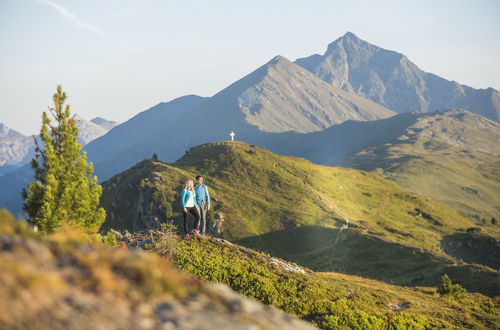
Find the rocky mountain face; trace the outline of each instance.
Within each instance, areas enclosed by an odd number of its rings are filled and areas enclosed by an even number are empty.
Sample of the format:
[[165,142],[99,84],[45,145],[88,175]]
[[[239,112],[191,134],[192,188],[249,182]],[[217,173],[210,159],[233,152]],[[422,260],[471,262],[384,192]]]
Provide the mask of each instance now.
[[[499,93],[493,89],[478,90],[443,79],[421,70],[401,54],[383,49],[361,40],[352,33],[348,33],[331,44],[325,54],[297,60],[295,65],[280,55],[215,95],[189,107],[189,111],[178,108],[179,117],[157,123],[164,123],[161,128],[145,129],[150,126],[140,116],[136,118],[114,136],[96,140],[88,146],[89,157],[95,163],[98,176],[104,179],[126,168],[139,160],[157,153],[161,160],[173,161],[181,156],[191,146],[212,141],[228,139],[227,134],[235,130],[238,139],[264,146],[276,152],[282,152],[273,140],[281,138],[277,133],[292,132],[304,133],[319,131],[349,120],[372,120],[392,115],[386,108],[403,113],[414,111],[425,112],[455,107],[465,108],[497,121]],[[339,137],[345,143],[340,148],[352,151],[350,138]],[[168,102],[169,107],[179,107],[180,101]],[[192,127],[190,134],[185,136],[186,123]],[[336,150],[329,156],[338,155],[343,151]],[[157,114],[151,110],[147,115],[153,117]],[[375,102],[384,107],[376,107]],[[128,135],[127,131],[137,132]]]
[[[26,136],[0,123],[0,175],[9,172],[22,165],[28,163],[34,154],[35,143],[32,136]],[[74,115],[80,132],[79,141],[83,146],[91,141],[105,134],[118,123],[99,118],[94,118],[91,122],[78,115]],[[40,141],[38,136],[35,137]]]
[[500,121],[500,92],[492,88],[484,89],[477,89],[448,80],[422,70],[409,60],[405,55],[378,47],[360,39],[352,33],[348,32],[342,37],[331,43],[323,55],[316,54],[305,58],[298,59],[296,63],[313,73],[331,85],[370,99],[379,104],[399,113],[413,111],[426,112],[451,108],[463,108],[482,115],[494,121]]
[[0,123],[0,168],[7,166],[17,166],[21,164],[27,163],[33,154],[34,144],[33,139],[7,127],[4,124]]
[[276,132],[293,131],[302,133],[320,130],[348,120],[373,120],[392,116],[394,113],[370,101],[342,91],[327,84],[299,66],[281,56],[277,56],[266,64],[228,87],[214,96],[215,99],[227,98],[226,102],[235,103],[244,115],[247,122],[256,126],[261,130],[267,132]]
[[85,145],[97,138],[104,135],[111,129],[119,123],[116,122],[108,121],[101,118],[96,118],[92,120],[94,121],[89,121],[79,115],[75,115],[76,122],[79,129],[80,129],[78,142]]

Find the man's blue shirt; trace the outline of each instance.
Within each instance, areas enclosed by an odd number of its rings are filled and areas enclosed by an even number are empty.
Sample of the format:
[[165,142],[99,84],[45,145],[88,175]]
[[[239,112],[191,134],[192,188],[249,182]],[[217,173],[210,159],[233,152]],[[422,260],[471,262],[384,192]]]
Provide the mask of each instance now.
[[210,197],[208,192],[208,188],[203,182],[201,185],[195,184],[194,188],[195,190],[196,195],[195,196],[197,205],[198,204],[207,203],[208,206],[210,206]]

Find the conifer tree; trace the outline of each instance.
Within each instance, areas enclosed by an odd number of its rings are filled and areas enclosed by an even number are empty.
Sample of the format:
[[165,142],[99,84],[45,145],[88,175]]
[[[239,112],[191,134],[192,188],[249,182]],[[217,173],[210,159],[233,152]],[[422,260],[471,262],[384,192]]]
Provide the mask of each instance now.
[[48,110],[55,120],[54,126],[46,111],[42,114],[42,126],[40,136],[43,143],[43,149],[37,145],[36,155],[32,160],[31,165],[35,172],[35,182],[29,183],[28,188],[23,190],[22,194],[25,201],[23,208],[29,217],[29,221],[38,227],[41,232],[50,233],[58,229],[62,224],[70,224],[90,232],[96,232],[106,217],[104,209],[99,207],[99,201],[103,188],[98,184],[97,177],[93,176],[93,165],[86,160],[86,153],[81,151],[81,144],[77,142],[79,134],[79,130],[74,119],[70,117],[70,105],[64,105],[67,96],[59,84],[53,98],[54,107]]

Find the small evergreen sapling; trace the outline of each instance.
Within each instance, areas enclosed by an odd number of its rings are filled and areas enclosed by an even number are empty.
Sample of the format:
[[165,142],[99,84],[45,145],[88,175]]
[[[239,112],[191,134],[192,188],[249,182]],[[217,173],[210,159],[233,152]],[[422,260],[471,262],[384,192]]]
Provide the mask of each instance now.
[[44,233],[54,232],[64,224],[69,224],[90,232],[96,232],[105,219],[106,214],[103,208],[99,207],[99,202],[102,191],[102,187],[98,184],[97,177],[93,176],[93,165],[86,160],[86,153],[81,151],[81,145],[77,142],[79,131],[75,120],[70,117],[70,105],[64,105],[67,95],[59,84],[53,97],[54,107],[49,109],[49,113],[53,116],[56,124],[52,123],[47,112],[43,112],[42,119],[42,126],[40,136],[43,143],[43,150],[37,146],[37,151],[42,155],[32,159],[31,165],[35,172],[35,182],[29,183],[28,187],[23,190],[22,195],[25,201],[23,208],[28,215],[31,223],[37,226],[40,231]]
[[465,295],[467,291],[459,284],[453,284],[447,274],[444,274],[441,278],[441,282],[438,288],[438,293],[442,296],[446,297],[452,300],[458,301],[462,299]]

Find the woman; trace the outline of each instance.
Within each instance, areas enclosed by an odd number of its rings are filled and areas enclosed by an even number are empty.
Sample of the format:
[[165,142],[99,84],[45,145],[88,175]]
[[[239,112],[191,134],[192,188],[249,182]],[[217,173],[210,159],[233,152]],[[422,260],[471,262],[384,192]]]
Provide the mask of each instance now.
[[199,236],[199,227],[200,217],[197,209],[194,186],[193,180],[189,180],[185,182],[185,186],[182,192],[182,197],[181,197],[183,213],[183,224],[185,235],[184,239],[188,239],[191,237],[188,230],[188,212],[192,214],[195,217],[194,228],[192,232],[194,236]]

